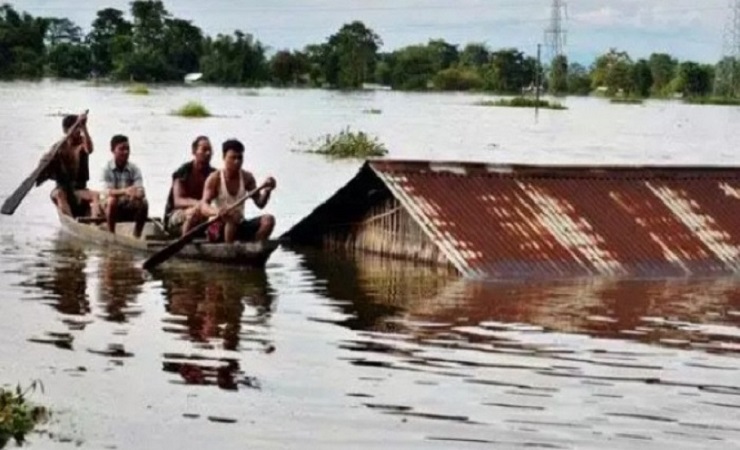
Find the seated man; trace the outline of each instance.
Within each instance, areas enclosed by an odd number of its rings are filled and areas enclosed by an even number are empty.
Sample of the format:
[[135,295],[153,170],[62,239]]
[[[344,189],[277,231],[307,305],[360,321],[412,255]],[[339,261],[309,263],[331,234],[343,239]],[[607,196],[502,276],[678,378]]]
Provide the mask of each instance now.
[[193,158],[190,162],[185,163],[172,174],[172,183],[169,193],[164,216],[164,221],[167,231],[174,235],[182,235],[186,233],[193,227],[205,221],[206,217],[201,214],[199,205],[203,194],[205,182],[209,175],[216,170],[210,164],[212,149],[209,139],[204,136],[197,136],[191,146]]
[[[93,144],[86,126],[88,117],[84,116],[82,120],[80,126],[60,149],[57,158],[50,171],[50,177],[56,180],[56,186],[51,193],[51,198],[61,214],[76,217],[89,214],[96,219],[100,214],[100,194],[87,188],[87,183],[89,179],[89,156],[93,151]],[[78,120],[78,115],[68,115],[63,118],[62,125],[64,133],[67,134],[69,130]]]
[[111,233],[115,233],[116,222],[126,222],[135,221],[134,237],[140,237],[148,216],[148,205],[144,191],[142,174],[138,167],[129,161],[130,148],[128,138],[122,135],[114,135],[111,140],[111,150],[114,158],[106,164],[103,170],[102,179],[105,187],[103,205],[105,211],[108,228]]
[[[200,208],[201,214],[208,217],[219,216],[221,220],[215,222],[213,227],[208,230],[208,236],[210,241],[231,243],[236,240],[243,241],[259,241],[268,239],[272,232],[276,221],[272,215],[267,214],[248,220],[244,219],[244,203],[227,213],[223,212],[224,208],[233,205],[236,200],[257,187],[255,178],[250,172],[242,170],[244,146],[240,141],[234,139],[225,141],[222,145],[224,168],[213,173],[206,180]],[[251,197],[258,208],[262,209],[267,204],[272,190],[277,186],[274,178],[268,177],[265,182],[265,187]]]

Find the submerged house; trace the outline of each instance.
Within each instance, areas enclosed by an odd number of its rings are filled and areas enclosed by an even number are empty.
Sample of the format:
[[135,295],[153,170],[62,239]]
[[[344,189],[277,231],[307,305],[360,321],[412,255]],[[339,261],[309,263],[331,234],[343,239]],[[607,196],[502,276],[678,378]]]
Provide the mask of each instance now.
[[563,278],[597,276],[632,277],[674,277],[740,274],[740,169],[715,167],[530,166],[476,163],[391,160],[366,160],[356,176],[282,236],[292,244],[368,252],[451,268],[464,277],[492,279],[521,278]]

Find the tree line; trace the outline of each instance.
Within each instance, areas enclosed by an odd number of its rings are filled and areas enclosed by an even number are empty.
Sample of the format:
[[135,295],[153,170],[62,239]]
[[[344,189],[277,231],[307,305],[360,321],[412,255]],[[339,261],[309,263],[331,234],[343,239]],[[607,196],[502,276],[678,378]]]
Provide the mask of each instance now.
[[532,89],[538,84],[552,94],[586,95],[595,91],[610,95],[637,97],[682,95],[688,97],[701,97],[714,93],[729,97],[740,97],[740,61],[727,58],[714,65],[679,60],[667,54],[656,53],[645,59],[633,60],[628,53],[613,49],[598,57],[589,67],[569,62],[564,55],[544,64],[516,48],[490,49],[482,43],[470,43],[460,46],[438,39],[388,52],[381,52],[382,39],[360,20],[345,24],[322,43],[306,45],[302,50],[283,49],[273,53],[266,45],[243,31],[209,36],[190,21],[174,17],[159,0],[137,0],[130,3],[129,19],[124,11],[112,8],[99,9],[87,35],[70,19],[55,17],[34,17],[7,4],[0,6],[0,79],[53,77],[75,79],[99,78],[143,82],[181,81],[186,73],[201,72],[205,82],[227,85],[249,85],[304,86],[355,89],[372,82],[399,90],[483,91],[497,93],[519,93]]

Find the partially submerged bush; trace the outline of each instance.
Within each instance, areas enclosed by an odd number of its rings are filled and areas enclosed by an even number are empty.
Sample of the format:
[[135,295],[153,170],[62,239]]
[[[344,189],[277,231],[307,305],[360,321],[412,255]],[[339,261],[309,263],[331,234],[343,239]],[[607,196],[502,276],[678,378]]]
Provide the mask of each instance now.
[[137,83],[132,85],[127,88],[126,92],[136,95],[148,95],[150,91],[146,85]]
[[26,396],[30,390],[34,390],[38,387],[44,388],[39,382],[33,382],[26,390],[22,390],[18,385],[15,390],[6,390],[0,387],[0,448],[3,448],[12,438],[18,446],[25,442],[25,436],[32,431],[35,426],[45,420],[48,415],[48,411],[45,407],[31,405],[26,399]]
[[371,137],[361,131],[354,133],[347,128],[335,135],[328,134],[310,144],[311,147],[305,151],[309,153],[323,154],[335,158],[357,158],[378,157],[386,155],[388,151],[382,143],[380,143],[376,137]]
[[445,91],[465,91],[481,89],[484,84],[483,78],[474,69],[460,68],[448,68],[437,73],[433,78],[433,82],[435,89]]
[[707,105],[734,106],[740,106],[740,98],[720,97],[689,97],[685,99],[685,102],[690,104]]
[[191,101],[187,103],[177,110],[172,113],[176,115],[183,117],[194,118],[210,117],[211,113],[200,103]]
[[533,108],[538,107],[544,109],[563,110],[568,108],[557,102],[552,102],[545,100],[539,100],[523,97],[515,97],[510,99],[488,100],[474,103],[479,106],[506,107],[522,107]]
[[643,104],[643,99],[635,97],[616,97],[611,99],[610,98],[610,102],[614,104]]

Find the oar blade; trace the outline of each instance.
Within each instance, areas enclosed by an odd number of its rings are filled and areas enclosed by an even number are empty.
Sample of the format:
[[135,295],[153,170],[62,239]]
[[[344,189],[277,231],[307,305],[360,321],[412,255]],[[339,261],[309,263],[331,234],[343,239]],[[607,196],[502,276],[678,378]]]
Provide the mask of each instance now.
[[4,201],[2,206],[0,209],[0,213],[7,215],[12,215],[16,210],[22,201],[33,187],[36,182],[36,176],[32,176],[25,179],[17,189]]

